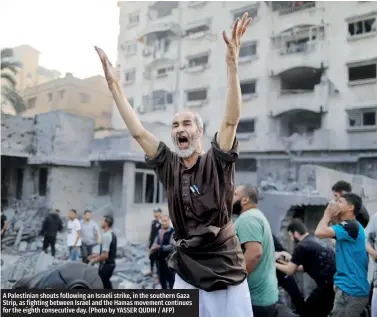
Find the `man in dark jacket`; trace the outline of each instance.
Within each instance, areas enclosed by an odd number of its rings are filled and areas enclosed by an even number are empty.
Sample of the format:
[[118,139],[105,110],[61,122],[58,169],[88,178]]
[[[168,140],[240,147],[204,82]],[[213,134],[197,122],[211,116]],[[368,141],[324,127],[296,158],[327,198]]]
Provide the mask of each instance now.
[[152,254],[156,254],[157,259],[158,267],[159,278],[162,289],[167,289],[168,284],[170,289],[173,289],[174,281],[174,274],[170,270],[167,263],[166,258],[170,255],[173,250],[173,237],[174,229],[170,225],[170,221],[169,216],[165,215],[161,217],[161,228],[150,251]]
[[57,233],[58,231],[62,231],[63,227],[62,222],[59,216],[59,211],[57,208],[55,211],[51,211],[51,212],[45,219],[42,225],[41,233],[44,237],[43,246],[43,250],[46,254],[49,245],[51,248],[51,252],[52,256],[55,256],[55,246]]
[[[154,219],[152,221],[151,225],[151,229],[148,241],[148,248],[151,249],[161,227],[161,209],[157,208],[153,211],[154,215]],[[157,266],[157,255],[154,251],[154,253],[151,253],[149,257],[150,261],[150,271],[147,275],[152,275],[154,270],[154,267]]]

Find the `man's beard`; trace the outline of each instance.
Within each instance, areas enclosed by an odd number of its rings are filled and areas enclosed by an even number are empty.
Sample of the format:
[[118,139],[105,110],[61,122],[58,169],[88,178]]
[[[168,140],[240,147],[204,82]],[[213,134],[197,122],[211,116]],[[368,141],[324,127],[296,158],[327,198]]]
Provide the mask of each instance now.
[[197,150],[197,146],[199,139],[200,135],[199,132],[196,132],[192,137],[188,138],[189,146],[187,149],[180,149],[178,143],[178,136],[173,137],[172,140],[175,147],[176,152],[178,156],[184,159],[187,158],[191,157],[196,151]]
[[240,215],[240,214],[242,210],[241,201],[239,200],[235,202],[234,201],[233,208],[233,214],[236,215]]

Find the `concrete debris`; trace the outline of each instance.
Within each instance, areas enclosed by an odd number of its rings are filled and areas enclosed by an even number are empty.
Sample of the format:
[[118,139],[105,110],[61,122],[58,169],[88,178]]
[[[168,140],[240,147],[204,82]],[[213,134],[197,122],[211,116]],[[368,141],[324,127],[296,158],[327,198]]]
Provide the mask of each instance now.
[[[42,251],[43,241],[43,237],[39,236],[34,236],[32,241],[21,241],[17,249],[10,247],[3,249],[2,256],[4,263],[1,268],[1,288],[11,288],[15,282],[22,278],[31,276],[50,267],[59,265],[66,262],[68,257],[68,249],[66,246],[66,232],[58,233],[56,244],[56,255],[54,259],[50,254],[51,250],[49,249],[47,254]],[[148,249],[143,245],[131,243],[122,237],[118,237],[118,242],[116,266],[113,276],[111,280],[115,289],[154,289],[159,288],[156,276],[145,276],[145,272],[148,270],[149,264]]]
[[18,250],[21,252],[26,252],[26,251],[28,247],[28,243],[26,241],[22,241],[19,245]]
[[[15,282],[25,277],[32,276],[53,266],[59,265],[66,262],[68,257],[68,249],[66,243],[66,238],[67,232],[58,233],[55,246],[56,252],[55,258],[52,257],[50,247],[47,254],[42,251],[43,245],[43,237],[39,235],[44,218],[50,212],[46,207],[44,197],[33,196],[28,199],[18,201],[6,208],[4,208],[4,212],[8,219],[8,227],[4,239],[2,239],[2,247],[1,288],[11,288]],[[118,243],[116,265],[116,269],[113,275],[112,280],[114,288],[129,289],[149,289],[158,288],[156,276],[144,276],[149,266],[149,258],[147,248],[143,245],[131,243],[124,238],[118,235]]]
[[13,245],[17,248],[21,241],[29,240],[38,236],[44,218],[48,211],[46,206],[44,197],[36,196],[32,196],[26,199],[16,201],[5,208],[4,209],[4,213],[7,217],[8,223],[6,234],[2,242],[4,246]]

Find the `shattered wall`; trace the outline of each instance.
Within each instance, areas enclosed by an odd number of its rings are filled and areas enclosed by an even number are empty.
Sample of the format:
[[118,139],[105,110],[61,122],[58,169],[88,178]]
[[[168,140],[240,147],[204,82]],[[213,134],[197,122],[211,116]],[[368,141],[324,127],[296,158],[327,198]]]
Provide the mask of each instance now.
[[86,209],[92,210],[94,216],[97,211],[105,207],[113,213],[122,208],[122,170],[112,169],[109,184],[109,192],[103,195],[99,195],[99,174],[103,169],[99,166],[94,166],[90,168],[80,167],[51,166],[49,169],[48,186],[49,184],[48,203],[50,208],[55,208],[60,209],[62,216],[66,216],[70,209],[76,209],[81,216]]
[[52,164],[78,166],[91,166],[88,158],[91,150],[91,144],[94,132],[94,120],[61,111],[54,111],[46,113],[40,114],[36,116],[36,139],[35,143],[36,151],[35,156],[30,158],[30,163],[37,164]]
[[33,143],[35,132],[34,118],[24,118],[19,116],[15,116],[3,114],[1,114],[1,154],[4,155],[19,157],[28,157],[33,151]]
[[366,176],[350,174],[342,172],[329,169],[321,166],[315,165],[305,165],[301,167],[300,172],[299,183],[303,186],[306,184],[314,185],[318,192],[320,196],[326,197],[330,199],[332,195],[331,190],[332,185],[339,180],[343,180],[348,182],[352,184],[353,190],[356,193],[362,196],[365,200],[377,198],[377,179],[368,178]]
[[[297,157],[273,159],[262,159],[258,160],[258,168],[257,173],[259,181],[264,180],[268,180],[276,182],[278,184],[285,184],[297,180],[299,171],[302,166],[310,164],[345,173],[354,174],[360,174],[368,177],[377,179],[377,157],[359,158],[359,156],[355,157],[349,157],[345,154],[346,157],[342,159],[346,162],[340,162],[342,158],[336,158],[337,164],[330,161],[318,163],[316,161],[320,162],[322,158],[313,156],[312,159],[313,163],[305,158],[305,156],[302,157],[302,163],[300,160],[301,157]],[[328,155],[323,158],[332,159],[331,155]],[[348,158],[352,161],[347,162]]]

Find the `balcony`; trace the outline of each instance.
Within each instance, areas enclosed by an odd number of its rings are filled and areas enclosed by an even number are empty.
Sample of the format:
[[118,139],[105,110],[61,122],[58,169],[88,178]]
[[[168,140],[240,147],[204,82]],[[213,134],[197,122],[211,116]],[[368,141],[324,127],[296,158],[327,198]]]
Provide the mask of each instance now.
[[185,38],[193,40],[200,39],[204,38],[210,32],[211,24],[211,19],[209,18],[191,22],[186,26],[185,33]]
[[147,60],[147,64],[151,62],[149,61],[163,58],[168,57],[171,52],[171,48],[173,40],[179,36],[180,32],[180,28],[178,24],[169,22],[170,23],[155,22],[157,23],[151,23],[141,34],[138,40],[144,45],[142,52],[143,57]]
[[148,64],[145,66],[143,74],[143,78],[146,80],[150,80],[154,79],[167,77],[174,72],[175,68],[175,65],[174,60],[169,59],[165,58],[160,58],[162,59],[157,59],[153,60]]
[[276,35],[283,31],[291,28],[295,26],[300,25],[307,24],[316,25],[320,24],[324,17],[324,4],[320,2],[308,2],[300,4],[297,2],[291,2],[281,1],[277,2],[273,1],[272,4],[274,13],[272,22],[273,24],[273,30]]
[[293,110],[303,110],[310,111],[318,113],[325,112],[328,110],[329,85],[322,84],[320,85],[316,85],[314,91],[294,89],[290,90],[282,90],[280,94],[276,93],[273,97],[272,105],[270,111],[270,115],[274,117],[286,112]]
[[167,110],[167,108],[173,104],[173,93],[167,91],[161,90],[155,90],[149,95],[147,95],[143,96],[143,100],[142,105],[137,108],[138,112],[141,114],[153,112],[163,112]]
[[305,2],[305,1],[300,2],[296,1],[286,2],[284,0],[284,6],[282,6],[276,11],[282,16],[292,14],[303,11],[309,9],[315,8],[316,6],[316,2],[314,1],[309,1]]
[[327,52],[328,46],[326,41],[315,41],[313,42],[309,41],[302,43],[287,43],[286,42],[287,46],[280,48],[276,49],[271,52],[269,62],[269,71],[271,75],[277,75],[289,69],[300,67],[306,67],[317,68],[326,67],[328,63],[328,56]]

